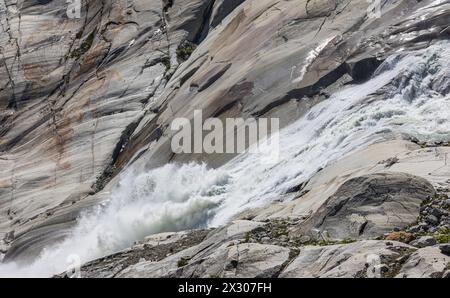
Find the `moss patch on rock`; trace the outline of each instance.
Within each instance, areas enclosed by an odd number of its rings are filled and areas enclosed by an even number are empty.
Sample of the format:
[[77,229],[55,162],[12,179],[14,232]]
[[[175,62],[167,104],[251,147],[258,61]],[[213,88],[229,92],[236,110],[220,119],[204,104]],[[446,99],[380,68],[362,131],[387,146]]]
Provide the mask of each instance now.
[[181,258],[178,262],[177,264],[178,268],[184,267],[184,266],[188,265],[189,261],[189,260],[185,258]]
[[183,62],[189,59],[189,58],[195,50],[196,49],[196,45],[188,41],[183,41],[185,42],[181,43],[176,52],[177,58],[179,62]]
[[77,59],[79,58],[87,52],[92,46],[94,40],[95,34],[95,33],[93,30],[81,44],[80,47],[72,51],[70,55],[70,58],[74,58]]
[[165,66],[166,70],[165,70],[166,72],[170,70],[171,68],[171,62],[170,57],[166,56],[166,57],[161,58],[161,63]]

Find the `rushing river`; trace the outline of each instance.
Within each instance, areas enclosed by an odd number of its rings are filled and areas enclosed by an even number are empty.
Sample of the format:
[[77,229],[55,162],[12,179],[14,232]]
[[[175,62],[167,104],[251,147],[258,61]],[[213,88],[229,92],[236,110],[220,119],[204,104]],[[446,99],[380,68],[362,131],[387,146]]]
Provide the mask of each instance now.
[[285,194],[291,188],[307,180],[321,168],[351,153],[379,141],[407,136],[426,141],[450,140],[450,95],[440,92],[449,79],[443,80],[450,66],[450,43],[442,43],[417,52],[393,56],[382,64],[372,79],[363,84],[347,86],[313,108],[302,118],[282,130],[279,135],[279,159],[274,163],[261,162],[261,155],[245,153],[218,169],[210,169],[201,164],[169,165],[143,173],[138,173],[131,169],[124,173],[107,203],[90,210],[80,217],[70,236],[62,242],[46,248],[36,260],[27,266],[21,266],[12,263],[0,265],[0,276],[51,276],[67,269],[68,256],[77,255],[84,262],[124,249],[148,235],[160,232],[183,230],[224,224],[234,215],[246,209],[265,205]]

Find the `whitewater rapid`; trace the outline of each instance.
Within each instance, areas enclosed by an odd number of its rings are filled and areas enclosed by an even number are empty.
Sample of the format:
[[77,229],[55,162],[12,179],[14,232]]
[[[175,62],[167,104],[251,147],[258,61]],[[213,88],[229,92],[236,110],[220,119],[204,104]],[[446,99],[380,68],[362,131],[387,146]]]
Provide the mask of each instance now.
[[260,207],[278,199],[290,189],[310,179],[318,170],[351,153],[383,140],[404,137],[412,137],[425,141],[450,141],[450,96],[439,92],[439,80],[446,77],[450,64],[450,43],[444,42],[413,53],[395,55],[385,61],[371,80],[359,85],[349,85],[314,107],[303,117],[279,132],[279,159],[273,163],[261,162],[262,156],[256,154],[244,153],[218,169],[211,169],[203,164],[168,165],[141,174],[131,168],[122,175],[120,183],[112,192],[108,202],[84,213],[79,219],[76,226],[65,240],[45,249],[33,263],[23,267],[13,263],[0,265],[0,276],[48,276],[65,271],[71,256],[77,256],[82,263],[125,249],[146,236],[160,232],[177,231],[225,224],[231,217],[248,208]]

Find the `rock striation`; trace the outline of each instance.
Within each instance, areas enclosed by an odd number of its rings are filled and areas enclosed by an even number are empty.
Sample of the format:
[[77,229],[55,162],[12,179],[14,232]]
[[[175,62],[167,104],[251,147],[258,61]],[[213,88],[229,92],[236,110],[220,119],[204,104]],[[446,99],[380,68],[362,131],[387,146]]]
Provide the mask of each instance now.
[[[358,85],[391,71],[396,62],[439,44],[448,48],[450,8],[449,1],[423,0],[389,0],[382,3],[380,16],[375,14],[367,0],[173,0],[124,0],[82,1],[80,18],[69,18],[66,1],[0,1],[0,261],[26,263],[37,258],[48,246],[67,238],[83,212],[108,203],[123,174],[130,170],[147,171],[169,163],[204,162],[211,168],[221,168],[236,156],[231,154],[174,154],[170,148],[172,120],[181,117],[192,120],[195,110],[202,109],[204,117],[278,117],[284,129],[300,118],[311,119],[319,117],[310,111],[349,85]],[[242,211],[232,222],[210,230],[204,227],[191,231],[154,235],[123,251],[89,262],[81,268],[84,277],[448,277],[449,208],[450,168],[447,158],[450,151],[448,131],[439,130],[432,140],[422,138],[432,128],[426,127],[407,134],[384,128],[369,136],[361,135],[359,150],[335,156],[305,181],[278,195],[280,200]],[[417,70],[396,75],[359,103],[362,107],[397,96],[412,103],[425,94],[427,98],[445,98],[450,92],[450,65],[431,53],[427,61],[417,66]],[[365,121],[372,127],[403,111],[379,109],[368,118],[356,119],[353,128]],[[445,117],[434,110],[429,120],[445,123]],[[399,121],[392,125],[401,128],[407,121]],[[345,146],[345,138],[334,135]],[[429,117],[425,110],[417,116]]]
[[316,213],[304,223],[300,229],[304,231],[311,231],[316,234],[311,236],[318,238],[322,236],[336,240],[348,238],[355,239],[371,239],[391,231],[395,228],[404,228],[416,222],[418,213],[423,202],[435,193],[433,186],[425,179],[402,173],[378,173],[351,179],[344,183],[319,209]]

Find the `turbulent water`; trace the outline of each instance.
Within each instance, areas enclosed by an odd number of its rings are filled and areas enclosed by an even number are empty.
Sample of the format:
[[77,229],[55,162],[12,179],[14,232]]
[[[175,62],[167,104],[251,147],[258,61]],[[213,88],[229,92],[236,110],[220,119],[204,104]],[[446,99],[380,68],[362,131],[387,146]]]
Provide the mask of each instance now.
[[[0,276],[47,276],[67,270],[69,256],[77,255],[82,263],[109,254],[125,248],[153,233],[184,230],[193,228],[223,225],[234,215],[248,208],[261,206],[279,198],[294,186],[307,180],[321,168],[346,155],[381,140],[403,137],[412,137],[426,141],[450,140],[450,112],[449,79],[445,73],[450,67],[450,44],[442,43],[414,53],[395,55],[382,64],[373,78],[364,84],[348,86],[313,108],[308,114],[280,132],[279,137],[279,159],[272,163],[262,162],[262,155],[246,153],[241,155],[219,169],[209,169],[204,165],[195,164],[179,165],[170,164],[146,173],[126,172],[107,203],[88,212],[79,218],[77,225],[66,240],[44,250],[34,263],[22,267],[15,264],[3,264],[0,268]],[[277,149],[277,144],[273,143],[273,150]]]

